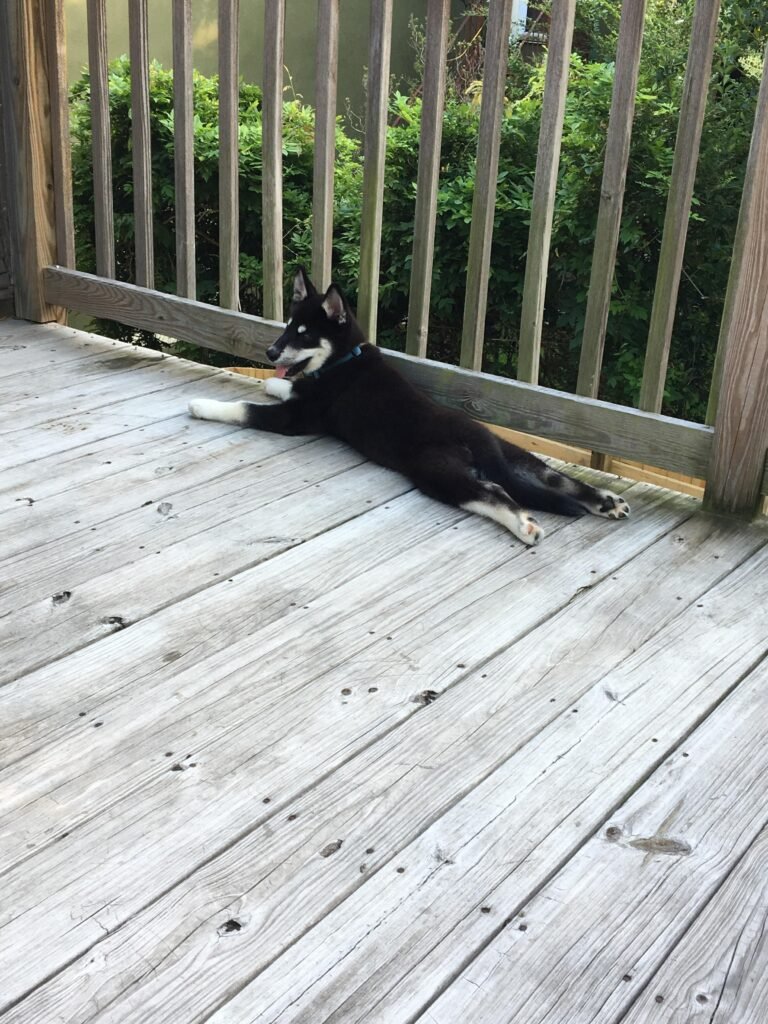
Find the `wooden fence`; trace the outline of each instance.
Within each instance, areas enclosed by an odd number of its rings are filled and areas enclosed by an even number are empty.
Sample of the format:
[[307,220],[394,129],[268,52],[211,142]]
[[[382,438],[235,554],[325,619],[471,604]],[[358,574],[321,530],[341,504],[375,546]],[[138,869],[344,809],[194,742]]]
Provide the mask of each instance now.
[[[497,424],[708,480],[705,499],[712,509],[751,515],[768,489],[768,307],[768,85],[764,79],[760,92],[706,426],[660,415],[720,1],[697,0],[638,410],[597,399],[622,207],[642,41],[645,0],[624,0],[596,233],[577,388],[574,395],[538,387],[545,290],[576,0],[554,0],[520,324],[519,381],[479,373],[482,360],[512,0],[490,0],[460,367],[426,360],[450,0],[428,0],[422,120],[406,353],[386,356],[440,401]],[[191,0],[173,0],[176,209],[178,296],[154,291],[151,155],[148,82],[147,0],[128,0],[130,23],[132,135],[136,245],[136,284],[114,281],[115,266],[106,39],[106,0],[87,0],[93,145],[96,276],[75,268],[63,0],[7,0],[0,9],[0,83],[12,213],[11,242],[17,316],[39,321],[64,318],[67,309],[104,317],[258,361],[281,328],[283,314],[282,189],[282,107],[285,0],[265,0],[263,101],[263,318],[238,313],[238,52],[240,0],[219,0],[220,146],[220,307],[195,302],[195,270]],[[375,339],[383,197],[393,0],[371,0],[358,316],[369,336]],[[328,284],[331,273],[336,92],[340,0],[318,0],[312,271],[319,284]]]

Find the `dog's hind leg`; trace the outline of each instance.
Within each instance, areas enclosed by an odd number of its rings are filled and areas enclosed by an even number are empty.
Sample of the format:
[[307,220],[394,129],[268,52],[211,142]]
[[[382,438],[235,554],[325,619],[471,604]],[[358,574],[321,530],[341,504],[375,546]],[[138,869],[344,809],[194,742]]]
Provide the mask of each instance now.
[[535,507],[568,515],[578,515],[586,512],[595,515],[613,519],[624,519],[630,515],[630,506],[621,496],[573,478],[553,468],[532,454],[502,440],[501,447],[510,476],[505,482],[506,489],[515,497],[528,502]]
[[504,488],[493,482],[478,478],[470,460],[472,452],[462,447],[447,450],[435,448],[421,451],[419,461],[409,467],[409,476],[422,492],[433,498],[493,520],[506,528],[526,545],[536,545],[543,537],[545,533],[532,516],[510,497]]
[[506,528],[525,544],[531,546],[538,544],[544,535],[544,531],[531,514],[524,510],[512,500],[503,488],[493,482],[479,481],[481,493],[470,501],[463,502],[460,507],[467,511],[493,520]]

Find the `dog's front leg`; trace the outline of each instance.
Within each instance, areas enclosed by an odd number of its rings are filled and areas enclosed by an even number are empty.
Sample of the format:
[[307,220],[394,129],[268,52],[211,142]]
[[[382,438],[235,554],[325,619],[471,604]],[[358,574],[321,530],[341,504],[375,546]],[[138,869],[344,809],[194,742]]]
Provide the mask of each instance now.
[[322,424],[316,422],[310,411],[299,400],[279,405],[245,402],[224,402],[206,399],[197,399],[189,402],[189,412],[193,417],[285,434],[294,435],[322,433]]

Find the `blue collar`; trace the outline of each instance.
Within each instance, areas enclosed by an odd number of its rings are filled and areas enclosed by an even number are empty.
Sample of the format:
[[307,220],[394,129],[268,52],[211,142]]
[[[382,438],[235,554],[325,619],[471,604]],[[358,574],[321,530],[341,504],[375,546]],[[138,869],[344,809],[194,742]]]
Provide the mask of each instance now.
[[359,344],[349,352],[337,360],[332,363],[323,365],[318,370],[303,374],[304,376],[316,379],[322,374],[327,371],[336,368],[362,354]]

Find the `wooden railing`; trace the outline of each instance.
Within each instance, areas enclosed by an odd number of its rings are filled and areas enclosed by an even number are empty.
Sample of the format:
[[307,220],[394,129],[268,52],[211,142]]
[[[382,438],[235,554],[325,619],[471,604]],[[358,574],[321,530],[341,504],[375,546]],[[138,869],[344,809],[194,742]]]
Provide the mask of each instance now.
[[[460,367],[426,360],[450,0],[428,0],[421,136],[406,354],[386,353],[405,373],[439,400],[497,424],[707,479],[706,502],[713,510],[752,515],[768,483],[768,84],[761,86],[706,426],[660,415],[720,1],[697,0],[638,410],[597,400],[625,185],[646,0],[624,0],[577,391],[574,395],[538,387],[544,300],[576,0],[554,0],[520,324],[519,381],[479,373],[482,360],[512,0],[490,0]],[[151,157],[148,81],[147,0],[128,0],[131,55],[136,284],[115,281],[105,0],[87,0],[93,146],[96,276],[75,269],[62,0],[7,0],[0,10],[0,75],[6,154],[16,315],[38,321],[63,318],[69,309],[115,320],[258,361],[280,329],[283,314],[282,187],[282,103],[285,0],[266,0],[263,99],[263,318],[238,313],[238,49],[240,0],[219,0],[220,150],[220,307],[195,302],[195,270],[191,0],[173,0],[177,296],[154,291]],[[371,339],[376,333],[393,0],[371,0],[358,317]],[[318,0],[312,270],[319,284],[327,285],[331,275],[336,88],[339,36],[339,0]]]

